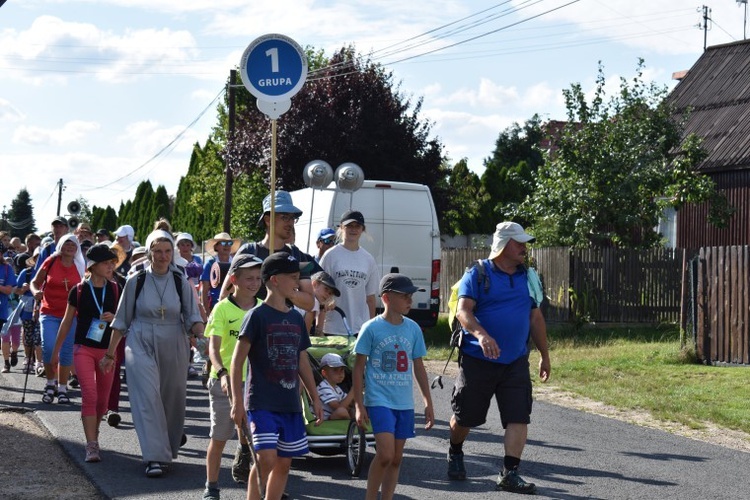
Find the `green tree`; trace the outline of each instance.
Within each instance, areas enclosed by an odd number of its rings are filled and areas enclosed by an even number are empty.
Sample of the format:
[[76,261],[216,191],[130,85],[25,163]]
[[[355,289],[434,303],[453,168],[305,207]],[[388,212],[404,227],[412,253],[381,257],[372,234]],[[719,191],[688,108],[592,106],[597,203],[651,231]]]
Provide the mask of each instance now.
[[28,234],[37,230],[33,213],[33,208],[29,192],[24,187],[11,202],[11,206],[7,214],[8,220],[8,224],[12,237],[18,237],[23,240]]
[[442,233],[457,235],[466,235],[482,232],[481,210],[483,191],[479,176],[468,168],[467,159],[465,158],[454,165],[450,172],[447,182],[450,194],[450,206],[443,214],[440,225]]
[[579,83],[572,85],[564,94],[568,115],[568,122],[544,164],[539,167],[535,192],[527,197],[516,214],[534,223],[533,232],[541,244],[570,246],[613,245],[624,247],[650,247],[660,243],[660,236],[653,230],[666,206],[678,208],[687,202],[711,201],[713,221],[718,224],[725,223],[733,210],[716,191],[714,182],[694,169],[706,157],[696,136],[683,137],[683,119],[675,119],[674,110],[665,99],[667,89],[643,82],[643,63],[641,59],[632,82],[621,78],[619,93],[611,98],[606,95],[603,71],[600,65],[594,96],[588,101]]
[[[539,147],[544,135],[540,116],[536,114],[522,125],[515,123],[499,134],[492,156],[484,160],[485,171],[481,176],[482,196],[481,216],[478,221],[478,230],[483,233],[493,233],[497,223],[510,218],[516,213],[517,206],[534,191],[534,180],[539,167],[545,160]],[[516,216],[517,222],[527,226],[529,221]]]

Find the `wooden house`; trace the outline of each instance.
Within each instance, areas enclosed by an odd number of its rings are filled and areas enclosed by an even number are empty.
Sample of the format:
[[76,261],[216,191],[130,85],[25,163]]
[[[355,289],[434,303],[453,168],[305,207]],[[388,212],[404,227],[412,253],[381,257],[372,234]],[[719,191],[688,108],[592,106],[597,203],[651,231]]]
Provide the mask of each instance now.
[[679,113],[688,110],[690,114],[685,127],[685,133],[694,133],[703,139],[703,147],[708,151],[708,156],[699,167],[699,171],[710,176],[736,210],[726,228],[718,229],[707,222],[708,204],[684,206],[676,215],[676,248],[694,248],[713,246],[750,245],[750,40],[737,42],[709,47],[681,80],[668,97]]

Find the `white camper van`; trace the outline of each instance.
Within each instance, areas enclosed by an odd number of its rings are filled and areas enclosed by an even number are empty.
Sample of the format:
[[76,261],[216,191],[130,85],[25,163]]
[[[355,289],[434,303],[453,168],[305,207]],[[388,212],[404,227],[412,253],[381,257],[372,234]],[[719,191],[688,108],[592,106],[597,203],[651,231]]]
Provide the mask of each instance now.
[[[291,192],[294,205],[304,212],[295,227],[297,247],[312,255],[317,255],[316,239],[318,232],[326,227],[335,229],[343,213],[349,209],[361,211],[366,221],[366,231],[359,243],[371,253],[380,267],[381,275],[391,272],[399,272],[409,277],[415,285],[427,291],[414,293],[413,306],[409,316],[422,326],[427,327],[436,324],[439,308],[439,289],[441,248],[439,228],[434,204],[428,187],[420,184],[388,181],[365,180],[361,188],[352,193],[338,191],[334,182],[324,189],[308,188]],[[378,298],[378,309],[382,311],[382,306]]]

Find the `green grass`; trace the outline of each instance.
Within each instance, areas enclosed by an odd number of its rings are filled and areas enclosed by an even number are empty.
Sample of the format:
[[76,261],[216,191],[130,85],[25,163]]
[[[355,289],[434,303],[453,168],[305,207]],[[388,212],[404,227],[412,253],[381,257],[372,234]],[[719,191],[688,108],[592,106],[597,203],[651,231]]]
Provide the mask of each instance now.
[[[750,433],[750,385],[747,381],[750,374],[747,366],[707,366],[696,363],[693,354],[680,348],[678,329],[672,325],[652,327],[606,326],[589,326],[578,329],[565,325],[548,329],[552,367],[550,385],[622,409],[646,410],[657,418],[681,423],[694,428],[702,428],[705,422]],[[444,318],[436,327],[424,333],[429,350],[427,359],[445,360],[448,354],[447,341],[449,334]],[[532,374],[536,384],[538,379],[534,370],[538,362],[538,353],[531,354]]]

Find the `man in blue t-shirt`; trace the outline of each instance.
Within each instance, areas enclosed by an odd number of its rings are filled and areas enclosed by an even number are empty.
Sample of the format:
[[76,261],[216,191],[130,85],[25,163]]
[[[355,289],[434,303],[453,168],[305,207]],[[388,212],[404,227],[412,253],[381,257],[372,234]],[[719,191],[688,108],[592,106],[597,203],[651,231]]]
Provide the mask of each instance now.
[[540,379],[545,383],[549,376],[550,366],[545,320],[529,292],[527,271],[524,265],[527,251],[526,244],[535,240],[518,223],[503,222],[497,225],[489,258],[477,264],[483,266],[483,274],[476,266],[466,272],[460,282],[458,292],[459,300],[456,316],[463,328],[460,370],[453,393],[452,406],[454,414],[450,421],[449,478],[462,480],[466,478],[462,446],[471,428],[484,424],[492,397],[497,400],[505,433],[504,440],[505,451],[504,466],[498,477],[496,487],[506,491],[529,494],[536,491],[535,484],[524,481],[517,473],[526,439],[532,404],[527,342],[530,335],[541,355],[539,370]]

